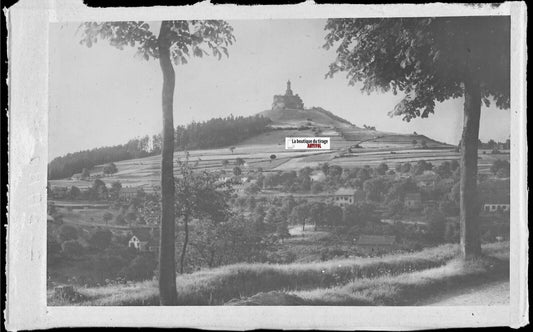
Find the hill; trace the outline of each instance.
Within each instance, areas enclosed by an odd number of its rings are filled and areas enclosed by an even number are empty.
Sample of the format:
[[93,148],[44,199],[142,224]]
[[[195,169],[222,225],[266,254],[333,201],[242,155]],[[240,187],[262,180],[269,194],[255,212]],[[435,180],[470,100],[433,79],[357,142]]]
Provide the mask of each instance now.
[[[197,161],[197,167],[210,170],[221,169],[232,172],[232,159],[241,158],[246,160],[246,167],[268,171],[292,170],[307,166],[316,166],[321,163],[328,162],[344,167],[359,167],[385,162],[391,166],[397,162],[414,161],[427,157],[434,162],[458,158],[452,146],[415,133],[411,134],[402,134],[379,131],[372,127],[361,128],[321,107],[304,108],[302,99],[293,93],[289,81],[285,95],[275,95],[272,109],[247,117],[235,117],[217,118],[176,128],[176,158],[184,158],[183,150],[188,150],[193,161]],[[65,180],[85,168],[89,169],[91,176],[106,177],[106,183],[117,180],[126,186],[142,186],[150,188],[157,185],[159,178],[159,168],[160,138],[156,135],[151,139],[147,137],[124,146],[127,152],[139,150],[145,154],[129,157],[120,155],[110,148],[102,148],[90,150],[94,154],[80,152],[57,158],[49,164],[49,168],[57,171],[49,178],[54,186],[76,186],[83,188],[90,185],[91,181]],[[285,137],[329,137],[331,141],[331,150],[319,151],[285,150]],[[119,172],[112,175],[102,173],[103,163],[107,162],[115,162]],[[274,161],[269,158],[273,154],[277,155]]]
[[332,128],[348,128],[355,127],[352,123],[320,107],[313,107],[308,109],[275,109],[263,111],[258,114],[263,116],[272,120],[271,127],[276,127],[280,128],[287,127],[298,127],[303,126],[325,128],[329,127]]
[[[434,140],[424,135],[412,134],[401,134],[389,132],[384,132],[373,129],[358,127],[347,120],[337,116],[333,113],[320,107],[314,107],[307,109],[277,109],[267,110],[257,114],[271,120],[269,127],[279,131],[274,133],[270,132],[262,133],[240,143],[241,145],[245,145],[249,143],[258,144],[279,144],[284,142],[284,137],[297,136],[320,136],[332,138],[332,147],[343,149],[352,146],[362,145],[373,148],[396,148],[400,147],[419,148],[451,148],[451,145]],[[298,130],[301,132],[294,132]]]

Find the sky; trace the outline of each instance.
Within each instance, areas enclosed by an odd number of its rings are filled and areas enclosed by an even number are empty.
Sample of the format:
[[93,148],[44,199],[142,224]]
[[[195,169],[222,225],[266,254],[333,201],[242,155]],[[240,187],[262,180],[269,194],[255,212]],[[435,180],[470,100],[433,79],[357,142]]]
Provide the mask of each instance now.
[[[361,85],[349,86],[344,73],[338,73],[332,78],[325,78],[329,64],[335,60],[335,49],[324,50],[325,20],[318,19],[266,20],[236,20],[228,21],[233,28],[236,41],[229,49],[229,58],[217,59],[213,57],[191,58],[186,65],[176,66],[176,86],[174,100],[174,119],[175,125],[224,117],[230,114],[248,116],[271,108],[273,94],[284,94],[287,80],[291,79],[293,92],[299,94],[306,107],[319,106],[359,126],[370,125],[381,131],[423,134],[440,141],[455,144],[459,142],[462,128],[463,98],[450,100],[436,106],[435,113],[428,118],[405,122],[399,117],[389,117],[388,113],[401,99],[400,95],[377,93],[367,94],[360,91]],[[80,44],[80,35],[76,33],[79,23],[51,24],[50,37],[49,160],[64,154],[97,147],[123,144],[132,138],[159,133],[162,127],[161,110],[162,74],[157,60],[146,61],[135,57],[135,48],[119,50],[102,40],[90,48]],[[510,111],[483,106],[480,127],[480,140],[504,141],[510,134]],[[157,31],[158,23],[151,23],[151,30]]]

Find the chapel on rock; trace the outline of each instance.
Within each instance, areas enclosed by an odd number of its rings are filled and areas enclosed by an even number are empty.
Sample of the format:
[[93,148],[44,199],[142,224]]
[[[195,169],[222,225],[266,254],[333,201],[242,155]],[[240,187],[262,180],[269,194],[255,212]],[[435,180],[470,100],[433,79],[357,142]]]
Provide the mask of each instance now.
[[287,87],[286,91],[284,95],[274,95],[273,99],[272,110],[291,110],[289,109],[303,110],[304,108],[303,102],[301,98],[297,94],[293,94],[293,92],[291,89],[291,84],[290,79],[287,83]]

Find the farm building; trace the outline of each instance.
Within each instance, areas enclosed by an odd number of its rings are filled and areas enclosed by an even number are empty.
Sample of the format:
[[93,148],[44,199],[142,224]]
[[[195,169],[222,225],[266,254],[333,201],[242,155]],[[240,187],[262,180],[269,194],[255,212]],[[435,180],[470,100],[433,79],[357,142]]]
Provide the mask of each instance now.
[[396,240],[395,236],[385,235],[360,235],[356,243],[357,249],[364,249],[372,251],[377,251],[381,249],[390,249],[396,247]]
[[145,252],[149,251],[152,252],[157,251],[158,247],[158,242],[159,242],[157,234],[153,231],[144,227],[143,229],[135,229],[131,231],[132,236],[128,242],[128,247],[137,249],[138,251]]
[[419,209],[422,207],[422,203],[421,194],[419,193],[408,193],[405,195],[404,202],[404,206],[409,209]]
[[355,200],[355,190],[346,188],[340,188],[334,193],[329,195],[328,199],[330,203],[332,203],[337,206],[343,207],[347,205],[353,204]]

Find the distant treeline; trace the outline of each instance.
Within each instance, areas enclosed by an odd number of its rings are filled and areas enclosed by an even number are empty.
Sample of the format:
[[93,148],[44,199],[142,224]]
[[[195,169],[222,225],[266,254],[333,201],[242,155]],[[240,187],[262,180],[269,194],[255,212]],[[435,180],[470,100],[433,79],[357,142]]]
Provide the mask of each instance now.
[[160,153],[160,135],[155,135],[151,137],[147,136],[133,139],[124,144],[112,146],[96,148],[68,154],[54,159],[48,164],[48,179],[58,179],[70,177],[74,174],[79,173],[85,168],[89,169],[97,165],[125,160],[145,157],[158,154]]
[[241,116],[235,117],[231,115],[227,118],[214,118],[210,120],[202,122],[193,122],[186,126],[178,126],[176,129],[176,150],[188,150],[225,147],[238,143],[246,139],[257,135],[268,130],[267,125],[271,123],[270,119],[259,115],[246,117]]
[[485,143],[480,140],[478,142],[478,149],[498,149],[509,150],[510,148],[510,139],[508,139],[504,142],[497,142],[492,139],[489,140],[489,141]]
[[[189,150],[230,146],[243,140],[259,134],[267,130],[267,125],[272,121],[262,116],[237,117],[231,116],[224,118],[216,118],[202,122],[194,122],[186,126],[177,126],[175,133],[176,150]],[[89,169],[97,165],[161,154],[161,135],[157,135],[147,136],[130,140],[125,144],[98,148],[72,153],[53,159],[48,166],[48,179],[54,179],[66,178],[80,172],[85,168]]]

